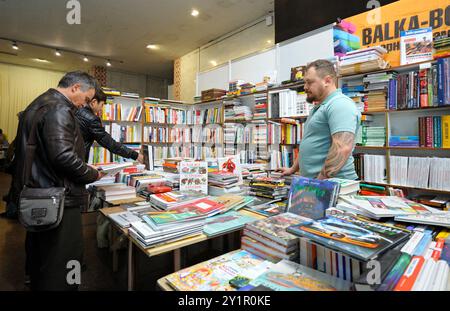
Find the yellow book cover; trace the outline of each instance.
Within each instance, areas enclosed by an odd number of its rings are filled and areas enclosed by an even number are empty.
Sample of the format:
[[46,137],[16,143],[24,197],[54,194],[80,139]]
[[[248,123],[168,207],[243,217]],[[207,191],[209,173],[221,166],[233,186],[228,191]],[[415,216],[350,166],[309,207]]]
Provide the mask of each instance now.
[[442,118],[442,148],[450,148],[450,115],[443,115]]

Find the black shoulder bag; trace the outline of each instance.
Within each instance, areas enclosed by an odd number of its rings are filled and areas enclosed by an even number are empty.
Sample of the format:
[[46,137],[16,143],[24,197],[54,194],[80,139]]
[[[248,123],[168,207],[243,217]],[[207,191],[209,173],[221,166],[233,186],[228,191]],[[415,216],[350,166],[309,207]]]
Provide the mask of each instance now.
[[65,187],[39,188],[34,188],[29,186],[35,152],[37,147],[37,125],[43,113],[39,114],[43,107],[41,107],[36,113],[27,143],[24,170],[24,186],[20,194],[18,214],[19,220],[26,230],[32,232],[40,232],[50,230],[56,228],[60,223],[63,217],[65,193]]

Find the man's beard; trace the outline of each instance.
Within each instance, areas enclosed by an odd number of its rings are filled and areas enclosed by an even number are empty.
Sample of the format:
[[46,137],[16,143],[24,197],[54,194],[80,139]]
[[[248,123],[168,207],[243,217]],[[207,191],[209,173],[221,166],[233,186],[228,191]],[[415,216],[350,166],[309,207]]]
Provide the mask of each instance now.
[[310,94],[311,95],[307,95],[306,101],[309,103],[312,103],[317,101],[317,99],[314,95]]

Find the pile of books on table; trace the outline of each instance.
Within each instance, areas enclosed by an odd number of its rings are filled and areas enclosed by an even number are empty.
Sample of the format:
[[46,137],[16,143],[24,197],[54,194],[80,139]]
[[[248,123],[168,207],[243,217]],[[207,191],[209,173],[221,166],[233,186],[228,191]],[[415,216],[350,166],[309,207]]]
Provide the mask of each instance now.
[[[245,250],[237,250],[174,273],[166,277],[166,280],[171,287],[178,291],[294,291],[326,291],[349,290],[350,284],[346,282],[287,260],[283,260],[275,264],[261,258]],[[187,278],[190,282],[185,282]]]
[[229,193],[236,193],[241,191],[241,188],[239,186],[239,176],[235,174],[228,172],[221,171],[212,172],[208,173],[208,194],[217,196]]
[[166,211],[150,212],[142,216],[143,222],[132,223],[129,232],[139,243],[142,247],[147,248],[165,242],[171,242],[200,234],[202,233],[204,222],[206,218],[212,216],[221,212],[224,207],[224,205],[207,197],[195,200],[188,203],[182,204],[168,208]]
[[115,183],[113,184],[97,185],[93,186],[95,193],[96,191],[96,196],[102,199],[107,202],[122,200],[137,198],[136,192],[136,188],[131,186],[126,185],[122,183]]
[[149,201],[156,209],[164,211],[170,208],[178,205],[187,203],[194,200],[198,199],[203,196],[199,192],[186,193],[181,193],[178,191],[172,191],[164,193],[152,194],[149,197]]
[[290,226],[309,219],[307,219],[292,213],[284,213],[269,218],[250,223],[245,226],[241,242],[241,247],[246,250],[259,256],[262,258],[276,262],[282,259],[295,260],[298,256],[298,238],[285,230]]
[[253,179],[249,182],[250,189],[249,194],[260,197],[268,198],[273,199],[282,199],[286,198],[289,189],[285,186],[284,179],[280,178],[262,177],[257,177]]

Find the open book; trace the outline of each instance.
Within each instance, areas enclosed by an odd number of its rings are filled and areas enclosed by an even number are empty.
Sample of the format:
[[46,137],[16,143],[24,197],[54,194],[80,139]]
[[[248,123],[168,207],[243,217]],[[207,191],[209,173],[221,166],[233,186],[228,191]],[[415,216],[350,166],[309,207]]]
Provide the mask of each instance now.
[[132,162],[124,162],[126,163],[114,164],[110,164],[100,165],[96,166],[97,170],[106,174],[106,175],[102,177],[110,176],[114,176],[118,173],[123,169],[130,166],[134,166]]

